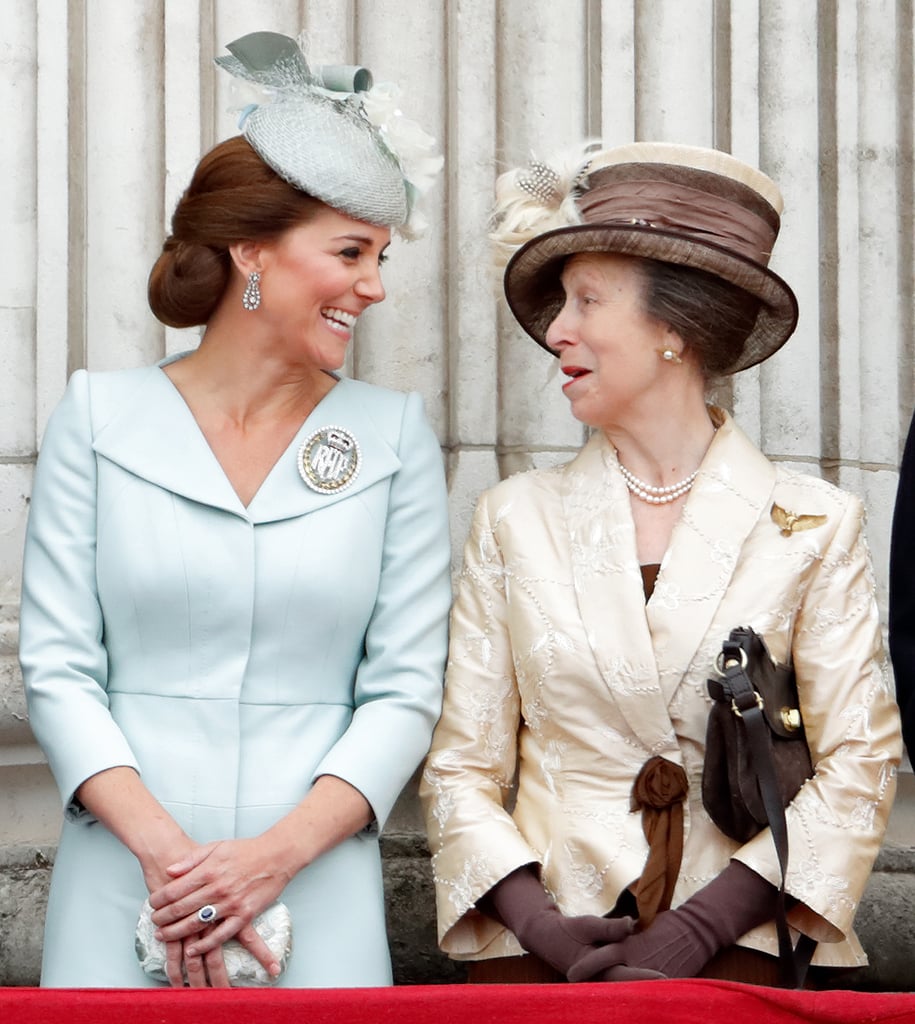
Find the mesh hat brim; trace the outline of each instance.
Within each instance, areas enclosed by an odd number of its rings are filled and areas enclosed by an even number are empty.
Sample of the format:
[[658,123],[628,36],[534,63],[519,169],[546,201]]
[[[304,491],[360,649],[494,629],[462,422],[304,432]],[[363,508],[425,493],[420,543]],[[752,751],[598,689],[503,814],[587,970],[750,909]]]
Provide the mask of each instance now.
[[738,360],[724,372],[731,374],[762,362],[783,346],[797,326],[798,308],[796,297],[785,281],[772,271],[715,243],[685,239],[682,234],[648,226],[624,225],[574,225],[547,232],[529,241],[515,253],[505,269],[504,288],[509,307],[522,328],[540,345],[555,355],[546,342],[546,331],[561,309],[565,299],[560,278],[565,261],[573,254],[602,252],[641,257],[701,269],[728,281],[760,299],[762,303],[757,319]]
[[259,107],[245,120],[243,134],[262,159],[283,178],[299,189],[353,218],[376,225],[401,226],[408,218],[409,208],[403,176],[396,160],[379,142],[376,131],[356,110],[348,111],[343,103],[307,93]]

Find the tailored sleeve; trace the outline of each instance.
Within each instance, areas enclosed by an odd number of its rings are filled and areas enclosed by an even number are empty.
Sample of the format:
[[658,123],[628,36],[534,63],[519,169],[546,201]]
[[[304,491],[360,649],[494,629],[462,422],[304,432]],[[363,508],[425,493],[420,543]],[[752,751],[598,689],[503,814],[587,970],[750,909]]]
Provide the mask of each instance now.
[[915,418],[912,418],[901,464],[892,528],[889,574],[889,646],[894,671],[897,700],[901,710],[903,736],[910,760],[915,761]]
[[[859,500],[850,496],[834,534],[816,567],[797,613],[791,651],[814,773],[786,809],[789,845],[786,891],[800,902],[789,914],[790,924],[821,942],[839,941],[850,932],[854,915],[881,844],[893,799],[901,747],[898,712],[887,682],[873,575],[863,530],[864,511]],[[777,886],[779,877],[771,835],[767,828],[739,850],[734,856]]]
[[486,951],[493,956],[522,951],[499,924],[475,910],[476,901],[515,868],[541,860],[519,831],[505,807],[515,773],[521,713],[509,626],[508,575],[484,495],[475,511],[451,621],[451,637],[444,706],[419,788],[432,852],[440,945],[457,958]]
[[371,804],[378,828],[382,828],[398,796],[427,751],[441,707],[444,664],[447,650],[447,624],[451,593],[447,499],[442,458],[438,442],[423,413],[421,397],[412,393],[406,401],[398,448],[401,465],[392,479],[384,538],[380,583],[374,609],[365,637],[365,650],[355,678],[353,718],[347,730],[322,760],[313,775],[335,775],[358,789]]
[[65,395],[49,421],[36,468],[24,552],[19,651],[31,727],[48,760],[69,815],[85,813],[74,800],[75,791],[88,777],[115,766],[139,768],[126,740],[109,713],[107,693],[107,656],[103,641],[104,625],[96,584],[96,460],[92,447],[88,374],[80,370],[73,375]]

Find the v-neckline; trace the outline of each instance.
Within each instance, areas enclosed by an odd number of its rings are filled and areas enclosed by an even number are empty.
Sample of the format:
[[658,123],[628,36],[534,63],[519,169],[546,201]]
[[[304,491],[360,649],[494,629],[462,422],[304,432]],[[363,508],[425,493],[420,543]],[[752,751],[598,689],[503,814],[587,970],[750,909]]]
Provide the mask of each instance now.
[[193,426],[199,439],[239,506],[249,518],[252,508],[266,488],[271,479],[291,451],[298,448],[300,444],[300,438],[306,426],[333,393],[338,390],[343,378],[335,373],[325,371],[335,382],[311,409],[293,433],[289,442],[279,453],[260,483],[247,504],[243,502],[185,397],[170,376],[165,371],[165,367],[179,360],[188,353],[184,352],[168,358],[158,363],[157,368]]

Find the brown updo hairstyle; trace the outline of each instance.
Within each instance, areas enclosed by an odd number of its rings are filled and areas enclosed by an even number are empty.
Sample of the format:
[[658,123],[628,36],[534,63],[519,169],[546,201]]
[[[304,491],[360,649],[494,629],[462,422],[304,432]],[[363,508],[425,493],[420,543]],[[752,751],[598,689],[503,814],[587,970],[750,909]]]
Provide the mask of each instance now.
[[173,215],[170,235],[165,240],[162,252],[153,267],[148,282],[148,301],[153,314],[165,325],[181,328],[205,324],[214,312],[229,282],[232,262],[228,247],[243,240],[268,241],[278,237],[286,230],[311,220],[324,205],[317,199],[293,187],[267,166],[244,138],[238,135],[219,144],[202,157]]
[[746,340],[753,328],[761,306],[761,300],[739,287],[713,274],[697,268],[649,259],[641,259],[645,283],[645,311],[648,315],[669,325],[682,339],[686,348],[694,354],[707,383],[728,372],[742,354]]

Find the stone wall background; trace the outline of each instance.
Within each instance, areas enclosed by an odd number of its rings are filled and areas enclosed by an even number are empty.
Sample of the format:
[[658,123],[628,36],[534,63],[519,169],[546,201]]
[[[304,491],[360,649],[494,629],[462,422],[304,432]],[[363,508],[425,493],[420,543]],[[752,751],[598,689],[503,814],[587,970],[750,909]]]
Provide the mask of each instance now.
[[[360,325],[349,368],[357,377],[422,393],[447,459],[456,563],[476,493],[509,472],[566,459],[583,439],[552,376],[552,361],[510,324],[489,274],[485,226],[494,177],[503,168],[593,135],[610,145],[637,139],[661,139],[723,148],[769,172],[782,186],[787,206],[773,267],[793,284],[802,306],[798,334],[784,350],[762,367],[740,375],[720,396],[769,456],[820,474],[864,497],[884,617],[889,532],[898,460],[915,397],[913,315],[913,0],[6,0],[0,51],[0,99],[6,128],[0,154],[2,248],[0,252],[0,699],[0,984],[36,981],[43,893],[60,817],[56,794],[29,731],[15,660],[21,549],[33,465],[47,418],[73,369],[138,366],[197,343],[194,333],[162,329],[146,310],[145,281],[174,204],[201,152],[235,130],[226,80],[210,64],[228,40],[265,27],[295,35],[307,26],[316,63],[361,63],[404,86],[403,110],[439,136],[448,159],[444,183],[432,194],[430,235],[412,246],[396,242],[385,275],[390,298]],[[872,888],[885,894],[872,906],[913,922],[915,839],[908,796],[899,807],[894,841]],[[431,903],[399,900],[393,938],[402,980],[445,980],[448,967],[431,952]],[[414,798],[408,793],[387,845],[391,899],[409,892],[426,869]],[[873,982],[902,987],[890,963],[915,962],[915,936],[895,927]]]

